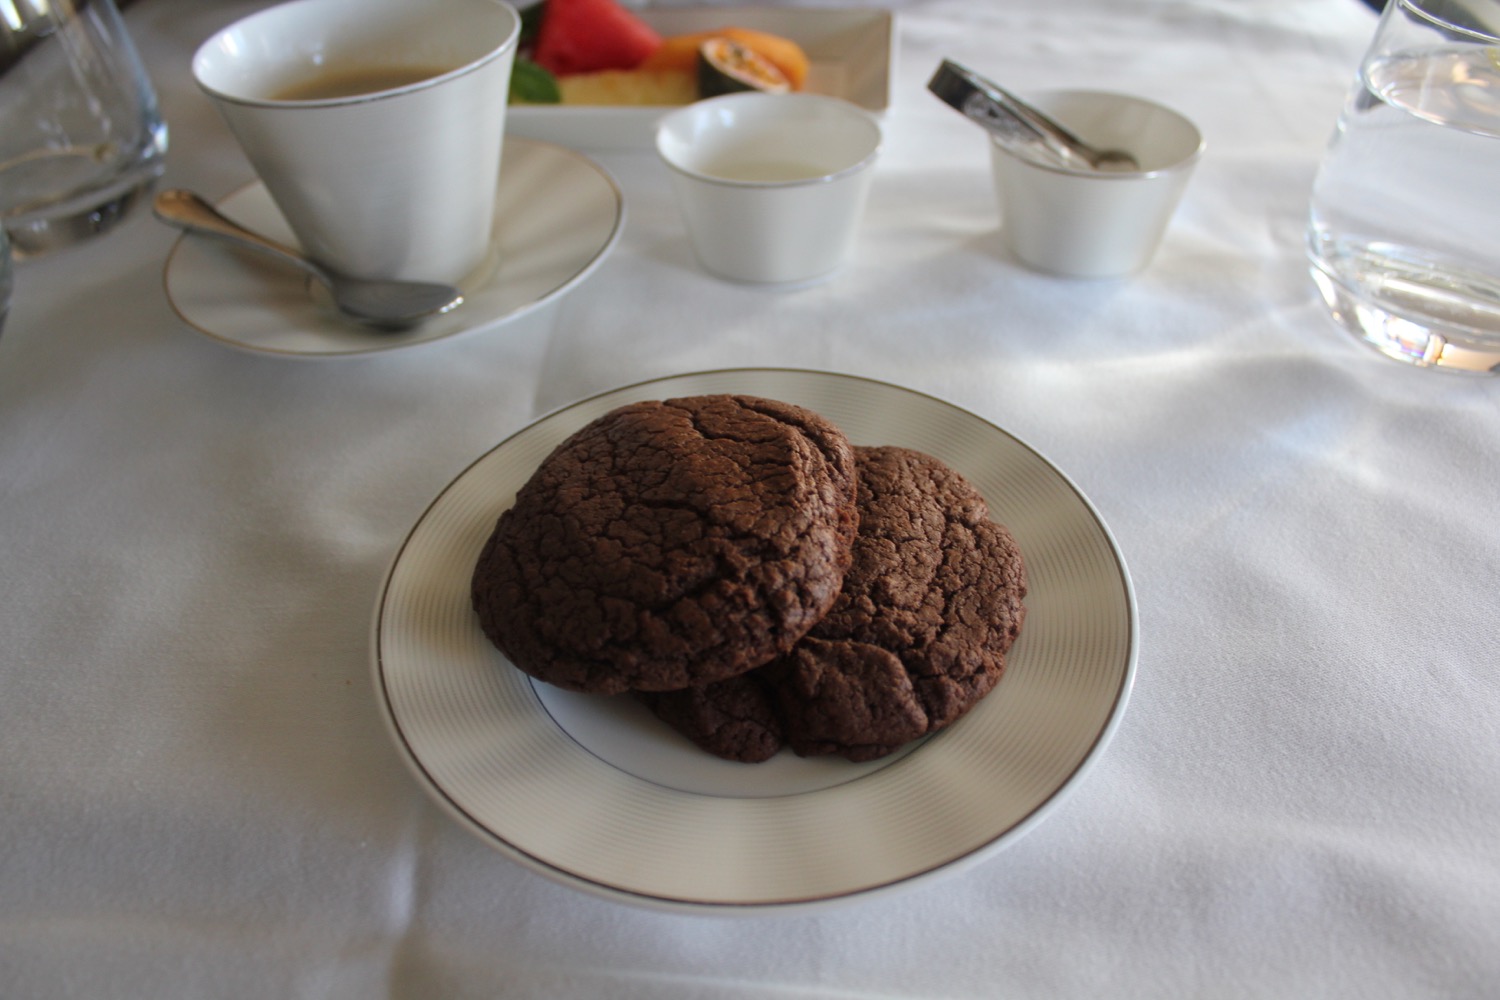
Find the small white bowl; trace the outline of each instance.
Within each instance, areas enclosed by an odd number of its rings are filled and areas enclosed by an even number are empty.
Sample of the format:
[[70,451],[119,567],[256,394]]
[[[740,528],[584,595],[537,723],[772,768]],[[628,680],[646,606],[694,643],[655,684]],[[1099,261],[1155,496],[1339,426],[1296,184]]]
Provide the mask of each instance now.
[[1151,261],[1205,145],[1198,129],[1183,115],[1154,102],[1116,93],[1093,91],[1054,91],[1027,98],[1085,141],[1099,148],[1123,149],[1133,155],[1141,167],[1138,171],[1118,172],[1072,170],[1018,155],[991,141],[992,166],[1005,241],[1021,262],[1042,271],[1073,277],[1119,277],[1140,271]]
[[750,92],[704,100],[665,115],[657,125],[656,148],[670,172],[682,217],[695,253],[706,270],[726,279],[755,283],[806,282],[826,277],[850,256],[883,136],[874,117],[846,100],[807,94],[769,94]]

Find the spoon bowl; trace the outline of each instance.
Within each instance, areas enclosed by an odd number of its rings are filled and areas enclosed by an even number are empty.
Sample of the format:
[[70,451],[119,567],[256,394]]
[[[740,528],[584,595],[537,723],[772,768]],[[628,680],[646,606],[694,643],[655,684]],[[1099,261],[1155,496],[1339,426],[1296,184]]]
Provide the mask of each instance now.
[[415,325],[432,316],[448,312],[464,301],[461,292],[453,286],[438,283],[384,279],[360,279],[336,273],[314,262],[293,248],[247,229],[224,216],[200,195],[181,189],[169,189],[157,195],[153,203],[154,213],[161,221],[188,232],[210,237],[259,251],[299,267],[326,286],[338,311],[353,320],[378,329],[401,330]]

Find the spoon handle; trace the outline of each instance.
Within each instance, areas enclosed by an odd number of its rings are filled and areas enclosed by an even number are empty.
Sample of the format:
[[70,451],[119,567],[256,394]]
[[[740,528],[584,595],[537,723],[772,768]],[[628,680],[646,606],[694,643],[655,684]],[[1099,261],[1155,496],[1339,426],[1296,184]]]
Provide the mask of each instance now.
[[220,213],[207,201],[195,193],[182,189],[169,189],[158,194],[153,201],[154,214],[163,221],[185,231],[212,237],[261,251],[280,258],[308,272],[326,284],[330,279],[320,267],[292,248],[240,226]]

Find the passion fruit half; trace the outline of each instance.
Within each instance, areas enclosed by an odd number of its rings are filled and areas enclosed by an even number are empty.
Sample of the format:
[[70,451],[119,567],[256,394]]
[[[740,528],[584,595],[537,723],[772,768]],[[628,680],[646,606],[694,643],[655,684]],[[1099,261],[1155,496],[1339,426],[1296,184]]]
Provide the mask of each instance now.
[[760,91],[770,93],[787,93],[793,89],[786,75],[769,60],[744,45],[727,38],[715,37],[707,40],[700,46],[698,56],[698,82],[699,96],[704,98],[745,91]]

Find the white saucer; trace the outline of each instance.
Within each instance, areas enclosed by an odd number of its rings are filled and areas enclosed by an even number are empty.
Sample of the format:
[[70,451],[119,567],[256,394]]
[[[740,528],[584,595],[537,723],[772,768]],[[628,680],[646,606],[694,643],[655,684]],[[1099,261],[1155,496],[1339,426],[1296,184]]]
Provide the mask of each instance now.
[[[352,356],[409,347],[461,334],[497,328],[560,296],[587,277],[610,252],[622,232],[625,213],[623,196],[612,178],[597,164],[579,153],[548,143],[508,135],[498,182],[493,262],[477,279],[462,283],[466,301],[451,313],[436,317],[411,330],[392,334],[361,326],[336,315],[321,288],[294,269],[257,253],[204,238],[180,238],[168,257],[163,278],[171,306],[190,327],[228,345],[253,352],[298,357]],[[246,226],[293,246],[297,242],[263,185],[256,181],[219,202],[220,211]]]

